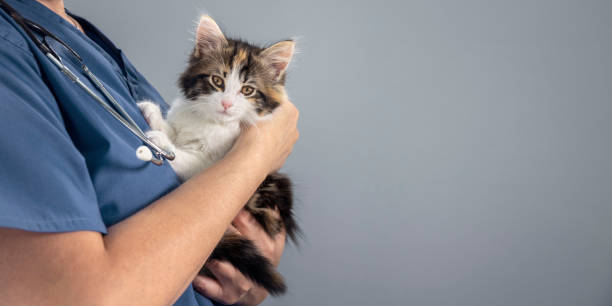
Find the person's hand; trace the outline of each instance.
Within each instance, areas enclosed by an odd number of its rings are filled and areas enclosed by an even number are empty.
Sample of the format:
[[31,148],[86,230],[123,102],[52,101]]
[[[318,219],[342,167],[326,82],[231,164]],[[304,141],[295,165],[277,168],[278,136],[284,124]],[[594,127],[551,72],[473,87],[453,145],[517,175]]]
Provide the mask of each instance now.
[[299,137],[299,133],[297,129],[297,124],[299,113],[293,104],[289,101],[284,101],[270,116],[268,120],[259,121],[255,126],[245,126],[241,134],[229,154],[242,149],[247,149],[250,154],[256,156],[259,162],[266,172],[266,174],[273,172],[281,168],[289,154],[291,153],[294,144]]
[[[193,281],[194,288],[203,295],[224,304],[251,305],[257,305],[263,301],[268,295],[267,291],[254,283],[248,279],[228,262],[212,260],[205,265],[217,279],[199,275]],[[263,229],[252,216],[252,215],[243,209],[233,221],[230,230],[238,232],[253,241],[264,256],[269,259],[274,266],[278,265],[284,249],[286,235],[284,231],[271,238],[267,235]]]

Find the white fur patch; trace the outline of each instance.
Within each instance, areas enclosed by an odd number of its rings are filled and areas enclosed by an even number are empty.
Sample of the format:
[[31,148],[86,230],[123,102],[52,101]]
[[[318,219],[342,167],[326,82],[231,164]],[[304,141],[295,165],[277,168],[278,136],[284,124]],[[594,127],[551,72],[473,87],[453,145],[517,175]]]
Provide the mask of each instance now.
[[[265,120],[268,116],[262,117],[258,116],[254,105],[243,96],[240,91],[243,85],[240,80],[239,75],[240,67],[234,67],[225,80],[225,87],[223,92],[218,91],[206,96],[202,96],[194,101],[178,99],[173,102],[168,112],[166,132],[171,145],[167,143],[166,139],[154,133],[150,135],[157,140],[162,140],[164,147],[172,147],[176,156],[175,160],[169,162],[181,180],[185,180],[207,168],[223,157],[232,146],[235,140],[240,133],[240,122],[252,124],[259,120]],[[147,103],[142,107],[158,121],[157,112]],[[225,100],[231,102],[232,106],[225,110],[221,102]],[[160,127],[165,126],[157,121],[153,126]]]

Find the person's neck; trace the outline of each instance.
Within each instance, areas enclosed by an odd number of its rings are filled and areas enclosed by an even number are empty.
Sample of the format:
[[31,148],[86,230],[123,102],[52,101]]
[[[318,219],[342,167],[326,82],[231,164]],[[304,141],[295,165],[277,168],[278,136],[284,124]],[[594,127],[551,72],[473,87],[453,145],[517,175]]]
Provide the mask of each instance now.
[[68,17],[65,11],[64,1],[62,0],[36,0],[60,16],[65,19]]
[[82,31],[80,28],[80,26],[76,20],[68,15],[65,10],[64,1],[65,0],[37,0],[37,1],[45,6],[61,17],[67,21],[71,24],[76,25],[74,26],[78,29]]

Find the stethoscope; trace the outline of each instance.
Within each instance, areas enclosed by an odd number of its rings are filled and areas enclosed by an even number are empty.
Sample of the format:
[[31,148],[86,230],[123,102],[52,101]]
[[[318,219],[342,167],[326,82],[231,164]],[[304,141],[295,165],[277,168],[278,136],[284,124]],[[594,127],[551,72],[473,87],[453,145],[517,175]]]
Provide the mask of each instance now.
[[[28,36],[35,44],[50,60],[57,67],[71,80],[84,90],[116,119],[136,136],[142,140],[146,145],[139,146],[136,151],[137,158],[144,161],[150,161],[156,165],[162,165],[164,159],[171,161],[175,159],[175,153],[164,150],[148,139],[142,130],[125,110],[113,97],[105,87],[84,63],[79,54],[70,47],[63,41],[38,24],[21,16],[18,12],[3,0],[0,0],[0,5],[23,29]],[[87,77],[102,93],[107,100],[111,102],[114,108],[101,98],[78,78],[62,61],[58,54],[51,48],[46,39],[49,36],[67,49],[79,62],[82,71]],[[42,36],[42,41],[40,41],[31,30],[32,29]]]

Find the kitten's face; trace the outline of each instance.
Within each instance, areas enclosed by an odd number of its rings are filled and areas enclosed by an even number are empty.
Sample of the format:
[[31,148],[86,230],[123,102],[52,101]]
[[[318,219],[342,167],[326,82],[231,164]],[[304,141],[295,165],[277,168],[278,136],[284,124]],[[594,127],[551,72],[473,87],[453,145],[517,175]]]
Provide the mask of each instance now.
[[264,49],[236,40],[229,40],[224,37],[216,23],[209,16],[203,16],[198,27],[195,47],[186,70],[179,79],[179,85],[187,99],[193,103],[193,109],[206,119],[224,123],[240,121],[253,124],[259,118],[270,113],[286,98],[284,88],[285,71],[294,52],[294,41],[282,41],[268,48]]

